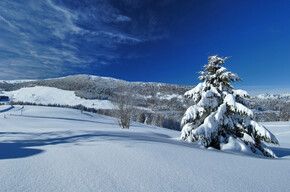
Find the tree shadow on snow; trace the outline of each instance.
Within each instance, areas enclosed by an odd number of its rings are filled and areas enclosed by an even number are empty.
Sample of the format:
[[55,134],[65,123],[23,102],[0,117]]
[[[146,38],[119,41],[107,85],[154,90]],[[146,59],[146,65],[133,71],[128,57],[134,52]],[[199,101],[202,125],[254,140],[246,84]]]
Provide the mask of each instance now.
[[282,158],[280,157],[290,156],[290,149],[288,148],[274,147],[270,147],[271,150],[275,153],[277,157]]
[[[194,145],[176,140],[170,139],[166,136],[162,134],[143,133],[139,133],[131,132],[130,133],[121,131],[117,132],[95,131],[84,131],[83,134],[74,135],[66,136],[59,136],[65,132],[56,133],[52,135],[50,132],[46,133],[40,133],[36,134],[32,133],[28,133],[18,132],[19,136],[24,135],[34,138],[41,135],[43,137],[51,137],[43,139],[23,140],[10,140],[9,143],[0,143],[0,159],[6,159],[23,158],[39,154],[45,151],[44,150],[38,149],[31,149],[27,147],[37,147],[50,145],[69,144],[84,144],[90,142],[101,142],[108,141],[116,143],[124,143],[130,147],[135,145],[139,143],[162,143],[181,146],[192,147]],[[17,132],[11,132],[14,136],[17,135]],[[67,132],[67,134],[72,134],[72,132]],[[4,134],[10,134],[8,131]]]
[[36,149],[24,148],[28,146],[21,144],[23,143],[0,143],[0,160],[7,159],[11,159],[22,158],[31,156],[36,155],[43,152],[44,151],[40,149]]
[[80,119],[72,118],[56,117],[40,116],[23,115],[14,115],[12,116],[17,116],[27,118],[31,118],[46,119],[64,120],[71,121],[87,122],[92,123],[98,123],[107,124],[114,125],[114,123],[101,122],[97,121],[88,120]]
[[[77,145],[81,145],[92,142],[96,143],[100,142],[104,142],[108,141],[114,143],[119,143],[124,144],[128,147],[133,147],[137,144],[143,143],[144,144],[168,144],[172,146],[180,146],[203,150],[195,146],[194,144],[172,139],[168,135],[153,132],[147,133],[125,132],[121,130],[119,131],[83,131],[77,134],[73,132],[68,131],[48,132],[42,133],[6,132],[1,134],[4,134],[16,136],[19,135],[19,137],[23,136],[31,138],[44,137],[44,139],[37,139],[15,140],[10,140],[9,143],[0,143],[0,160],[4,159],[8,159],[23,158],[28,157],[42,153],[45,150],[37,149],[32,149],[28,147],[38,147],[52,145],[68,144]],[[274,153],[279,157],[290,156],[290,149],[286,148],[275,147],[271,147]]]

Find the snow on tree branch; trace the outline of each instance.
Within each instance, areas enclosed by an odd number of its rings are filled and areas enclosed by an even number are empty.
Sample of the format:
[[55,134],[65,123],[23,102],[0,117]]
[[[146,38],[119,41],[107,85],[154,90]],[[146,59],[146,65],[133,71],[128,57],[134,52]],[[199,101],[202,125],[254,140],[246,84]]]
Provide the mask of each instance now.
[[201,76],[199,78],[202,82],[192,89],[186,92],[184,96],[194,101],[194,105],[189,107],[186,111],[182,119],[181,124],[183,128],[181,132],[181,138],[190,142],[196,142],[207,147],[212,147],[224,150],[228,150],[235,146],[240,146],[239,149],[244,152],[252,151],[254,153],[270,157],[276,157],[275,154],[262,142],[278,144],[278,141],[274,135],[263,126],[252,120],[253,112],[246,106],[249,95],[246,91],[240,90],[234,90],[230,82],[234,82],[242,80],[237,74],[230,72],[224,67],[222,66],[228,58],[223,58],[216,56],[210,56],[208,64],[204,66],[204,71],[200,72]]

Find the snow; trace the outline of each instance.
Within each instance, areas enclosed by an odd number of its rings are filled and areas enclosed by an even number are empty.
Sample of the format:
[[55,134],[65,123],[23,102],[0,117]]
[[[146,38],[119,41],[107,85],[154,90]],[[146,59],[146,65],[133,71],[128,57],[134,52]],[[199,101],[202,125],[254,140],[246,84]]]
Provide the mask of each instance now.
[[249,96],[248,92],[240,89],[236,90],[233,90],[235,96],[239,96],[244,98],[249,97]]
[[217,70],[217,73],[222,73],[226,71],[227,69],[224,67],[219,67],[221,68]]
[[[264,126],[274,134],[279,142],[280,148],[279,148],[276,146],[274,146],[274,149],[279,149],[279,153],[276,152],[278,151],[273,150],[276,154],[279,157],[283,156],[283,153],[288,151],[289,153],[290,146],[290,121],[286,122],[262,122],[261,124]],[[282,151],[282,155],[281,153]]]
[[197,86],[190,90],[185,93],[184,96],[188,98],[193,98],[194,102],[195,101],[197,100],[196,96],[201,93],[201,92],[204,88],[205,87],[205,83],[199,83]]
[[[248,152],[250,150],[256,154],[261,154],[268,157],[278,157],[262,142],[257,141],[263,141],[267,143],[278,144],[277,140],[273,134],[262,126],[251,120],[253,113],[250,109],[246,107],[247,101],[245,98],[249,97],[248,92],[241,90],[233,90],[232,82],[239,81],[241,80],[238,75],[231,72],[227,72],[225,68],[221,66],[227,58],[224,59],[216,56],[209,56],[209,60],[208,64],[204,66],[205,70],[199,73],[202,75],[198,78],[203,82],[185,93],[185,97],[193,99],[194,105],[187,110],[181,121],[183,127],[181,135],[181,139],[189,141],[193,141],[206,147],[216,147],[214,148],[230,151]],[[205,116],[200,116],[195,107],[202,107],[206,112]],[[235,139],[240,137],[245,134],[248,134],[244,139],[248,142],[245,142],[241,139]],[[251,139],[247,136],[251,136]]]
[[183,118],[182,117],[182,121],[181,124],[184,125],[186,124],[188,120],[193,119],[197,119],[195,118],[200,117],[205,113],[205,109],[201,107],[197,106],[190,106],[186,111],[186,112]]
[[203,149],[197,145],[178,140],[180,132],[137,123],[133,123],[129,130],[123,130],[118,127],[116,119],[100,115],[69,109],[34,106],[15,106],[11,110],[9,106],[0,106],[7,111],[0,113],[0,191],[7,192],[22,191],[20,192],[47,191],[115,191],[119,192],[128,191],[235,191],[288,191],[290,187],[289,179],[290,173],[290,122],[280,122],[262,123],[265,127],[275,134],[281,146],[269,146],[277,155],[279,159],[266,158],[251,154],[236,154],[237,150],[247,151],[240,142],[234,140],[224,147],[225,151]]
[[111,109],[115,108],[114,104],[110,101],[106,100],[98,100],[96,99],[92,100],[88,100],[80,98],[75,95],[74,91],[71,91],[63,90],[51,87],[39,86],[35,86],[37,87],[32,87],[22,88],[18,90],[9,92],[4,92],[4,94],[8,96],[15,101],[29,102],[31,103],[42,104],[46,105],[51,104],[70,105],[71,106],[82,105],[89,108],[102,109]]
[[218,106],[219,104],[218,98],[214,97],[212,98],[208,98],[202,97],[200,101],[199,101],[197,105],[199,106],[209,108],[207,107],[212,107],[214,108]]
[[246,133],[244,133],[243,137],[243,141],[253,143],[255,143],[254,139],[249,135]]
[[230,135],[228,143],[224,144],[221,146],[221,150],[226,151],[234,152],[234,153],[238,152],[243,153],[251,154],[252,152],[244,142],[237,138],[238,139],[236,139],[231,136]]
[[215,118],[217,122],[220,122],[223,118],[223,116],[226,111],[226,104],[224,103],[221,105],[220,105],[215,115]]
[[210,98],[214,96],[214,93],[210,90],[209,90],[205,92],[202,92],[202,97]]
[[224,100],[224,102],[228,104],[230,106],[233,111],[237,111],[241,113],[245,113],[248,117],[249,116],[253,117],[253,113],[252,110],[248,109],[248,108],[241,104],[236,102],[235,99],[235,97],[231,94],[227,94]]
[[275,143],[279,143],[276,137],[270,132],[269,131],[269,130],[262,125],[258,123],[255,121],[251,120],[250,123],[257,131],[258,133],[258,135],[262,136],[270,140],[270,141],[274,141]]
[[0,113],[2,113],[10,110],[14,108],[13,106],[7,105],[0,105]]
[[170,100],[174,98],[181,99],[183,99],[182,95],[174,94],[169,95],[165,95],[159,92],[158,91],[157,96],[158,98],[166,100]]
[[256,96],[256,98],[261,99],[279,99],[283,98],[288,99],[290,98],[290,93],[284,94],[274,94],[262,93],[264,94],[260,94]]
[[218,124],[215,120],[214,117],[215,113],[212,113],[212,114],[206,117],[203,124],[201,124],[196,130],[192,130],[195,132],[193,133],[199,135],[203,135],[207,138],[211,136],[215,131],[216,133],[218,128]]
[[17,84],[15,83],[21,83],[28,82],[37,81],[35,80],[27,80],[29,79],[25,80],[24,79],[22,80],[0,80],[0,83],[6,83],[15,84],[13,83]]
[[[88,75],[90,80],[98,80],[102,79],[105,80],[114,81],[127,82],[123,80],[110,77],[104,77],[92,75]],[[86,75],[85,73],[84,75]]]
[[232,81],[239,81],[240,79],[240,78],[237,74],[230,72],[223,72],[220,76],[221,79],[230,79]]

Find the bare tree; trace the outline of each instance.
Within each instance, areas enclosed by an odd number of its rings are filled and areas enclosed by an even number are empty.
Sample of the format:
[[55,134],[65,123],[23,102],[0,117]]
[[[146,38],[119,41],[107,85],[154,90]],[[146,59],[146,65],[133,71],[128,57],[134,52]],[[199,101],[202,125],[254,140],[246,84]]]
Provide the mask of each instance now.
[[128,90],[127,92],[125,88],[119,88],[116,98],[115,103],[117,107],[116,114],[116,115],[118,119],[119,126],[124,129],[129,129],[130,125],[134,110],[134,105],[133,107],[134,102],[133,102],[134,100],[132,96]]
[[153,115],[153,116],[151,124],[155,126],[162,127],[163,127],[163,125],[165,121],[165,119],[163,115],[156,113],[154,114]]

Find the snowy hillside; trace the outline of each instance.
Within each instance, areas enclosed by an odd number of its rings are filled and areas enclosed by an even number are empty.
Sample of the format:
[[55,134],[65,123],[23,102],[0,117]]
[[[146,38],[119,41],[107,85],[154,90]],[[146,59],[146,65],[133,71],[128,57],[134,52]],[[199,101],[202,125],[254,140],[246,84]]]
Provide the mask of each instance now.
[[251,108],[254,109],[255,117],[258,121],[285,121],[290,120],[290,94],[270,94],[266,93],[257,96],[251,99],[250,104]]
[[18,101],[32,103],[48,105],[49,104],[69,105],[71,106],[82,105],[89,108],[104,109],[111,109],[115,108],[114,104],[110,101],[106,100],[99,100],[95,99],[89,100],[80,98],[75,95],[74,91],[70,91],[49,87],[39,86],[34,87],[22,88],[21,89],[14,91],[8,92],[4,92],[5,95],[9,96],[12,100],[16,102]]
[[273,159],[244,154],[244,155],[200,148],[194,145],[175,139],[180,136],[180,132],[137,123],[133,123],[132,127],[127,131],[119,128],[114,118],[88,113],[81,113],[77,110],[34,106],[13,106],[0,106],[0,180],[1,192],[10,192],[19,191],[23,192],[40,191],[125,191],[205,191],[288,191],[290,187],[289,179],[290,173],[290,122],[265,123],[266,127],[275,134],[281,145],[271,147],[280,159]]
[[[128,96],[137,110],[132,118],[137,121],[138,117],[143,116],[145,118],[139,118],[139,122],[144,123],[146,119],[147,124],[157,125],[173,129],[180,129],[180,118],[183,114],[186,108],[186,100],[184,103],[183,96],[184,92],[190,88],[189,86],[173,85],[160,83],[140,82],[130,82],[113,78],[87,75],[76,75],[59,78],[31,81],[30,82],[18,80],[19,81],[0,81],[0,90],[2,89],[6,95],[12,95],[16,92],[18,96],[15,101],[23,102],[34,101],[38,104],[64,104],[72,105],[85,103],[87,108],[104,109],[97,112],[111,116],[112,116],[116,113],[110,109],[113,109],[112,102],[116,100],[119,94],[129,93]],[[70,94],[73,98],[73,102],[69,103],[70,99],[59,101],[58,97],[53,96],[50,88],[57,88],[59,93],[62,90],[71,92]],[[50,91],[41,90],[41,92],[45,92],[47,94],[42,94],[42,99],[36,98],[37,90],[33,90],[33,87],[47,87]],[[19,96],[23,93],[26,96]],[[79,101],[81,97],[83,101]],[[32,90],[34,95],[32,96]],[[44,97],[50,97],[47,99]]]
[[274,100],[274,99],[278,100],[276,99],[282,100],[286,100],[284,101],[290,102],[290,93],[286,94],[273,94],[265,93],[263,94],[257,95],[256,98],[265,100],[266,99],[270,99]]
[[14,84],[21,83],[32,82],[37,80],[0,80],[0,83]]
[[[29,93],[34,89],[31,87],[45,87],[56,88],[63,91],[70,91],[69,95],[70,95],[74,98],[60,101],[57,97],[50,94],[54,92],[42,90],[48,94],[42,95],[42,99],[38,99],[37,103],[44,101],[42,104],[52,103],[59,104],[66,104],[72,100],[72,103],[68,105],[83,104],[88,108],[112,109],[112,101],[116,100],[116,96],[122,94],[120,90],[125,89],[138,109],[143,109],[137,111],[133,119],[137,121],[139,116],[146,116],[142,120],[146,120],[147,124],[162,126],[167,128],[181,130],[180,122],[186,110],[191,104],[189,100],[184,99],[184,93],[194,87],[190,86],[174,85],[160,83],[138,82],[130,82],[113,78],[88,75],[74,75],[60,78],[30,81],[26,80],[4,81],[0,81],[0,90],[5,91],[18,91],[18,102],[20,97],[24,99],[23,101],[34,101],[38,98],[31,98],[32,94]],[[276,96],[271,99],[264,99],[256,97],[251,99],[249,108],[254,109],[255,120],[260,121],[286,121],[290,119],[290,101],[289,96],[282,95],[276,98]],[[110,115],[115,114],[107,109],[103,114]],[[46,99],[43,97],[55,97],[52,101],[51,98]],[[20,96],[20,93],[26,94],[26,91],[28,95]],[[79,99],[83,97],[83,101]],[[146,121],[138,121],[143,123]],[[91,102],[90,100],[96,100]]]

